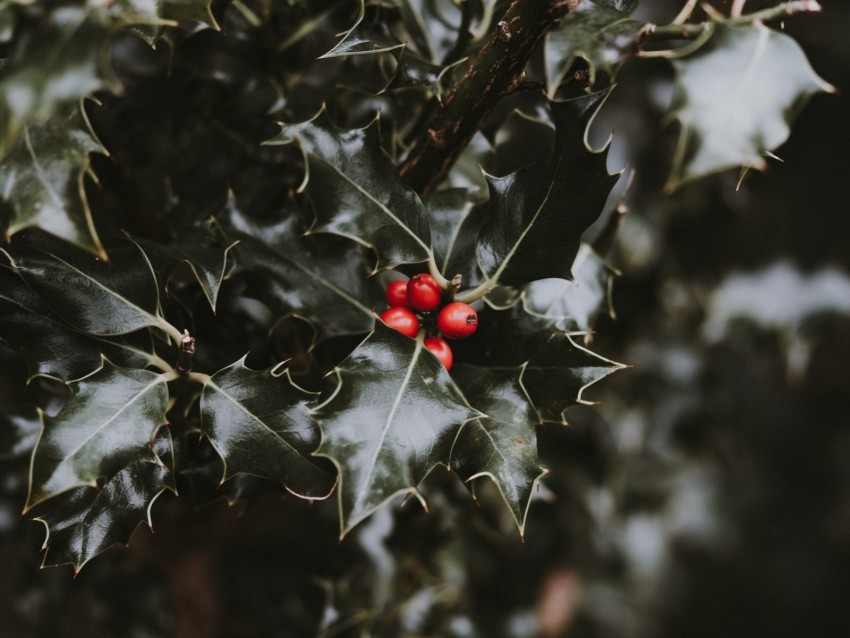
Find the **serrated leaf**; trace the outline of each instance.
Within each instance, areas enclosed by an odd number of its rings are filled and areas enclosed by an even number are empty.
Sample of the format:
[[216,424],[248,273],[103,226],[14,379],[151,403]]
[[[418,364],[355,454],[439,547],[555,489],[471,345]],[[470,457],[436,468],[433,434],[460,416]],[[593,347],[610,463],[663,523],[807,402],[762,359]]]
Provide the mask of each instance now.
[[740,26],[722,24],[713,24],[713,32],[709,40],[693,54],[672,61],[676,74],[675,89],[670,114],[680,121],[681,129],[668,188],[675,188],[684,181],[732,167],[745,166],[761,169],[765,167],[765,154],[785,142],[790,132],[790,124],[814,93],[835,90],[815,73],[798,44],[790,37],[759,24]]
[[609,175],[606,168],[607,148],[596,153],[587,146],[586,133],[590,120],[608,93],[603,91],[567,101],[550,103],[556,125],[555,141],[551,152],[534,164],[520,169],[503,177],[488,176],[490,191],[490,216],[480,232],[477,247],[478,262],[491,285],[519,285],[547,277],[571,278],[570,267],[579,247],[581,235],[600,214],[617,177]]
[[479,312],[479,328],[473,336],[454,345],[455,360],[473,365],[509,371],[521,367],[520,381],[538,416],[539,422],[566,423],[563,413],[567,408],[583,402],[582,395],[586,388],[625,366],[604,358],[576,344],[569,334],[552,326],[550,322],[527,314],[520,303],[505,310],[488,307]]
[[59,106],[76,101],[82,97],[102,88],[115,88],[117,83],[113,76],[108,58],[107,39],[109,31],[100,13],[83,7],[65,5],[49,9],[36,5],[34,10],[38,15],[14,38],[0,83],[0,158],[4,157],[27,124],[43,121]]
[[368,277],[371,270],[362,246],[338,238],[325,236],[303,236],[303,229],[290,201],[286,210],[280,216],[266,222],[256,221],[244,214],[232,199],[220,221],[240,243],[235,250],[237,266],[235,274],[255,273],[261,275],[262,300],[278,314],[294,314],[307,319],[315,325],[320,340],[330,336],[365,333],[372,330],[375,319],[373,309],[383,303],[384,293],[377,279]]
[[308,166],[304,189],[312,200],[316,222],[309,232],[328,232],[348,237],[374,249],[378,258],[377,269],[390,268],[400,264],[426,261],[431,257],[430,232],[423,204],[416,193],[402,181],[394,163],[381,147],[377,119],[364,129],[342,130],[334,127],[323,109],[315,118],[307,122],[285,127],[283,133],[266,144],[287,143],[296,138],[304,153]]
[[165,491],[176,492],[173,475],[159,458],[171,452],[171,442],[167,430],[161,430],[154,444],[157,458],[135,462],[121,470],[100,489],[89,487],[79,487],[57,497],[51,502],[48,510],[35,518],[45,524],[48,533],[42,548],[46,551],[42,567],[72,564],[76,573],[91,559],[116,544],[126,544],[135,528],[144,520],[152,530],[150,511],[156,499]]
[[587,60],[591,86],[595,83],[596,74],[601,71],[614,78],[621,65],[636,49],[636,40],[643,26],[640,22],[630,19],[626,13],[606,5],[602,0],[592,0],[582,3],[561,20],[557,28],[551,30],[546,34],[544,48],[548,94],[552,99],[577,58]]
[[482,476],[489,476],[496,484],[522,535],[534,485],[546,471],[539,466],[536,431],[537,416],[520,383],[520,367],[513,370],[496,370],[460,364],[453,367],[452,376],[469,402],[488,415],[489,419],[475,419],[464,425],[451,451],[451,467],[467,484]]
[[158,285],[147,256],[134,242],[122,240],[109,243],[109,250],[112,260],[107,262],[70,246],[54,242],[42,248],[24,244],[13,244],[7,251],[15,270],[55,313],[75,329],[95,335],[121,335],[148,327],[159,328],[179,341],[180,333],[161,317]]
[[69,384],[72,394],[67,404],[56,417],[43,416],[43,428],[32,458],[27,509],[51,497],[79,486],[95,486],[98,480],[109,479],[122,469],[135,462],[152,458],[151,441],[157,428],[164,423],[168,399],[167,378],[163,375],[143,370],[116,367],[104,358],[102,367],[88,376]]
[[574,281],[559,279],[543,279],[528,284],[522,292],[523,305],[526,312],[549,321],[562,330],[589,332],[599,316],[605,313],[614,316],[610,296],[613,278],[619,273],[613,268],[587,244],[582,244],[572,266]]
[[470,407],[441,364],[424,347],[421,340],[413,340],[378,322],[375,331],[337,367],[338,385],[332,396],[316,409],[315,416],[322,430],[322,442],[316,454],[330,458],[339,469],[338,493],[342,535],[394,497],[403,494],[417,494],[416,487],[438,464],[448,465],[451,446],[462,423],[481,415]]
[[90,152],[106,152],[92,133],[81,106],[75,105],[42,124],[27,127],[5,158],[0,161],[0,223],[7,240],[16,233],[26,228],[35,226],[104,257],[105,253],[94,225],[84,187],[84,177],[90,170]]
[[262,477],[278,482],[292,493],[303,498],[318,499],[327,497],[333,489],[334,477],[321,469],[309,458],[318,445],[319,431],[308,408],[315,396],[294,385],[287,370],[280,371],[275,367],[265,370],[252,370],[246,367],[244,358],[213,375],[205,384],[201,396],[201,416],[203,429],[224,463],[222,482],[240,473]]
[[176,25],[180,21],[190,20],[204,24],[219,31],[220,28],[211,10],[212,0],[117,0],[109,4],[107,11],[110,16],[120,24]]

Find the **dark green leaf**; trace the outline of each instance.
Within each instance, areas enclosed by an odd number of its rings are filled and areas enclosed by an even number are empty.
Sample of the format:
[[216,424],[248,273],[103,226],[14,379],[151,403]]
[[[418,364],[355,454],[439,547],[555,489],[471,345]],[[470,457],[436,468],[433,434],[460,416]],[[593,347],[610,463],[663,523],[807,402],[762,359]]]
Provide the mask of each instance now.
[[606,313],[613,316],[610,294],[614,276],[619,274],[587,244],[582,244],[572,266],[574,281],[568,281],[561,279],[543,279],[528,284],[521,295],[526,312],[549,321],[562,330],[589,332],[601,314]]
[[34,519],[43,522],[48,531],[43,548],[46,552],[42,566],[73,564],[76,573],[90,560],[113,545],[119,543],[126,544],[140,522],[145,521],[152,530],[150,511],[155,500],[166,490],[176,493],[173,476],[160,457],[171,453],[171,441],[166,429],[161,429],[154,446],[158,458],[132,463],[113,476],[102,489],[87,487],[76,488],[57,497],[49,509]]
[[470,403],[488,415],[489,419],[476,419],[464,425],[451,451],[451,464],[455,472],[468,483],[481,476],[488,476],[496,483],[522,535],[533,488],[545,471],[539,466],[536,431],[537,417],[520,383],[521,368],[510,370],[496,370],[460,364],[453,367],[452,376]]
[[576,344],[568,334],[552,326],[550,322],[526,313],[520,303],[506,310],[498,310],[488,307],[479,312],[479,328],[473,336],[454,345],[456,361],[484,367],[509,371],[522,366],[520,382],[536,411],[540,422],[566,423],[563,413],[567,408],[582,402],[582,393],[587,387],[624,366],[599,356]]
[[116,335],[129,333],[147,327],[157,327],[179,342],[180,333],[161,317],[158,285],[147,257],[137,244],[124,240],[109,244],[110,262],[57,242],[44,249],[15,243],[7,250],[14,267],[27,283],[62,320],[79,330],[98,335]]
[[41,426],[41,421],[35,407],[28,406],[27,408],[16,412],[5,410],[0,414],[0,460],[6,461],[30,455],[37,441]]
[[35,226],[82,247],[103,257],[105,253],[95,230],[84,187],[85,174],[90,171],[89,153],[105,151],[93,135],[81,107],[76,104],[55,115],[47,122],[25,128],[23,134],[11,148],[9,153],[0,163],[0,225],[7,239],[22,229]]
[[381,146],[377,119],[365,129],[339,130],[329,120],[323,109],[313,120],[285,128],[281,135],[266,143],[277,144],[297,139],[307,159],[308,169],[304,187],[312,201],[317,221],[310,232],[327,232],[345,236],[375,249],[378,257],[377,269],[389,268],[400,264],[426,261],[431,257],[430,232],[423,204],[416,193],[401,180],[397,168]]
[[199,22],[215,29],[220,28],[211,10],[212,0],[118,0],[109,6],[108,11],[110,17],[122,24],[176,24],[177,22],[189,20]]
[[748,26],[715,24],[710,39],[693,54],[672,60],[677,76],[670,114],[681,122],[681,130],[668,187],[674,188],[684,181],[732,167],[743,166],[761,169],[765,167],[765,153],[774,150],[788,138],[790,124],[813,93],[835,90],[814,72],[799,45],[790,37],[759,24]]
[[614,78],[621,65],[636,49],[636,41],[643,26],[640,22],[630,19],[626,13],[606,5],[602,0],[589,0],[582,3],[562,20],[557,28],[547,33],[545,41],[546,75],[549,96],[553,97],[576,60],[581,57],[587,61],[590,75],[590,85],[594,84],[597,72],[601,71]]
[[553,149],[538,162],[502,177],[487,176],[490,189],[490,217],[479,234],[477,250],[478,261],[491,285],[517,285],[548,277],[571,278],[570,267],[579,247],[581,234],[600,214],[617,177],[609,175],[606,168],[607,150],[596,152],[587,147],[586,130],[592,117],[609,92],[605,91],[562,102],[550,103],[557,127]]
[[[26,125],[47,119],[59,105],[75,102],[80,98],[102,88],[116,88],[117,84],[113,77],[108,59],[107,38],[109,32],[101,13],[82,7],[63,5],[49,10],[41,3],[33,9],[41,15],[27,22],[21,33],[16,33],[0,82],[0,158],[4,157]],[[50,148],[52,155],[61,155],[63,148]]]
[[333,488],[335,477],[320,469],[309,457],[318,445],[319,432],[308,407],[314,397],[294,384],[287,370],[279,371],[277,366],[266,370],[252,370],[244,366],[244,358],[212,376],[205,384],[201,396],[202,427],[225,464],[222,482],[239,473],[254,475],[276,481],[301,498],[318,499],[327,497]]
[[315,324],[320,340],[330,336],[368,333],[374,326],[374,309],[383,302],[383,289],[375,278],[369,278],[370,269],[363,247],[339,238],[324,236],[304,236],[297,215],[290,208],[278,218],[263,222],[250,219],[232,201],[221,220],[225,227],[242,242],[234,249],[238,264],[236,273],[253,272],[261,276],[263,292],[262,300],[280,315],[293,314],[306,318]]
[[133,462],[152,459],[151,441],[157,428],[164,423],[168,397],[166,376],[144,370],[119,368],[104,359],[102,367],[89,376],[69,384],[73,394],[64,408],[56,417],[43,416],[43,428],[32,458],[30,490],[27,509],[53,496],[79,486],[95,486],[98,480],[109,479]]
[[416,488],[437,464],[448,465],[451,446],[461,425],[480,414],[469,406],[441,364],[423,346],[422,341],[408,338],[378,322],[375,331],[336,368],[338,388],[315,412],[324,437],[317,454],[330,458],[339,468],[339,503],[342,535],[346,533],[393,497],[402,494],[418,494]]

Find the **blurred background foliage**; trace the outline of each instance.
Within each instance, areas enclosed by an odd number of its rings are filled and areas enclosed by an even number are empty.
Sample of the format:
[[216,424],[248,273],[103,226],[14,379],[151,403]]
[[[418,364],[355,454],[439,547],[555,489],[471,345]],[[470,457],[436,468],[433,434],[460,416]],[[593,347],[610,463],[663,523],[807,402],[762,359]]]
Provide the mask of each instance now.
[[[585,397],[600,403],[568,411],[570,426],[539,429],[541,460],[549,470],[532,504],[523,540],[491,484],[481,481],[474,504],[457,480],[437,470],[424,485],[430,513],[411,501],[399,510],[384,508],[340,543],[334,502],[307,504],[257,480],[237,479],[216,490],[221,465],[205,442],[180,452],[208,459],[208,472],[177,476],[181,498],[165,495],[153,506],[154,533],[139,527],[127,547],[106,552],[75,576],[69,567],[38,569],[44,526],[19,516],[26,496],[28,453],[35,435],[30,404],[48,405],[54,389],[47,380],[26,384],[26,367],[11,351],[0,347],[0,431],[5,455],[0,464],[0,631],[3,637],[292,636],[445,636],[611,638],[850,636],[850,217],[846,200],[850,103],[846,95],[814,97],[766,173],[749,173],[736,193],[737,173],[723,173],[664,194],[676,131],[661,122],[671,93],[671,72],[665,63],[633,60],[621,71],[618,87],[593,126],[599,141],[615,130],[609,169],[635,168],[636,177],[610,259],[622,273],[614,285],[617,320],[603,319],[596,328],[594,351],[634,367],[593,388]],[[386,83],[386,70],[371,55],[312,63],[354,19],[351,3],[330,2],[306,15],[297,3],[215,2],[211,8],[224,33],[202,28],[191,34],[166,31],[154,50],[145,41],[146,32],[120,34],[109,45],[113,66],[125,92],[88,108],[95,129],[112,156],[93,159],[102,187],[89,189],[99,228],[126,228],[138,236],[169,241],[186,225],[222,208],[229,186],[255,209],[275,209],[300,177],[297,152],[257,144],[278,132],[273,121],[309,118],[323,101],[341,124],[363,125],[378,107],[404,123],[405,98],[374,96]],[[824,14],[787,23],[821,76],[842,90],[850,86],[850,5],[840,0],[823,0]],[[266,343],[259,313],[237,306],[243,281],[224,285],[219,340],[227,350],[227,329],[243,332],[231,356],[248,342],[257,358],[277,359],[287,346]],[[643,0],[635,18],[668,22],[681,6],[674,0]],[[373,85],[345,86],[352,71]],[[264,27],[251,26],[250,13],[262,16]],[[306,18],[317,28],[298,33]]]

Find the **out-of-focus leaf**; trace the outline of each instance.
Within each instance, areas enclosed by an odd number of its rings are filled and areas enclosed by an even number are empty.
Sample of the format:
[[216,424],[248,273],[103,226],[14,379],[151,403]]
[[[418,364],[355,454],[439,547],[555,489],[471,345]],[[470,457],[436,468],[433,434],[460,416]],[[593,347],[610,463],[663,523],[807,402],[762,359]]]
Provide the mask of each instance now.
[[439,270],[449,280],[457,274],[463,275],[463,286],[470,287],[478,285],[481,279],[481,274],[475,258],[475,246],[478,234],[487,217],[489,207],[484,203],[476,203],[474,196],[467,188],[449,188],[436,191],[424,200],[431,228],[433,248]]
[[212,0],[118,0],[109,6],[108,13],[114,20],[124,24],[143,24],[160,25],[175,24],[181,21],[192,21],[199,22],[217,30],[220,28],[211,10]]
[[179,340],[180,334],[161,317],[158,285],[148,258],[138,245],[130,241],[123,240],[108,244],[112,259],[108,262],[59,242],[41,248],[14,243],[7,252],[16,271],[55,313],[74,328],[96,335],[120,335],[148,327],[157,327]]
[[340,130],[330,122],[326,112],[322,111],[310,121],[285,127],[282,133],[266,144],[287,143],[296,138],[305,154],[308,166],[304,188],[312,200],[317,221],[310,232],[327,232],[345,236],[375,249],[378,259],[377,269],[389,268],[400,264],[427,261],[431,255],[429,227],[423,204],[416,193],[402,181],[394,163],[381,147],[377,119],[365,129]]
[[35,408],[29,406],[27,409],[15,412],[4,410],[0,415],[0,460],[8,460],[30,455],[36,443],[41,427],[41,421]]
[[60,413],[54,417],[43,415],[43,428],[32,459],[28,508],[58,494],[79,486],[96,486],[98,480],[109,479],[133,462],[152,459],[151,441],[156,430],[165,421],[168,393],[165,376],[144,370],[119,368],[104,359],[102,367],[90,375],[70,384],[73,395]]
[[555,142],[550,152],[536,163],[502,177],[487,176],[490,189],[490,216],[479,234],[477,249],[478,262],[491,284],[517,285],[549,277],[571,278],[570,267],[579,247],[581,235],[598,217],[617,178],[608,174],[606,167],[607,149],[596,152],[587,146],[586,131],[591,119],[609,91],[604,91],[574,99],[551,104],[556,124]]
[[222,482],[239,473],[254,475],[276,481],[298,497],[318,500],[328,496],[334,485],[334,477],[318,467],[309,457],[318,445],[319,432],[308,407],[315,396],[302,390],[291,381],[288,371],[271,368],[267,370],[252,370],[246,367],[244,358],[212,376],[205,384],[201,396],[202,427],[225,464]]
[[774,150],[788,138],[790,124],[814,93],[835,90],[814,72],[799,45],[790,37],[759,24],[743,26],[715,24],[709,40],[693,54],[672,60],[677,76],[670,112],[682,125],[668,187],[672,189],[685,181],[699,176],[742,165],[761,169],[765,167],[765,153]]
[[487,368],[510,370],[521,367],[520,382],[536,411],[540,422],[566,423],[563,413],[568,407],[584,402],[581,396],[587,387],[624,366],[599,356],[575,343],[567,333],[552,326],[550,322],[527,314],[520,303],[503,311],[486,306],[479,314],[479,328],[473,336],[454,345],[456,361]]
[[572,266],[574,281],[559,279],[543,279],[528,284],[521,294],[526,312],[550,321],[559,328],[566,331],[577,331],[590,332],[597,318],[604,313],[613,316],[610,292],[613,278],[619,273],[612,267],[587,244],[582,244]]
[[[42,5],[36,5],[36,11],[41,15],[29,21],[14,38],[0,83],[0,158],[4,157],[12,148],[15,141],[28,124],[46,120],[60,105],[74,102],[98,89],[118,87],[108,60],[107,39],[109,31],[101,13],[84,7],[65,5],[49,9]],[[64,148],[59,146],[50,149],[50,154],[60,156]]]
[[594,84],[597,72],[603,72],[614,78],[621,65],[635,50],[635,42],[644,24],[628,17],[627,12],[608,6],[601,0],[588,0],[569,13],[561,21],[558,27],[549,31],[545,39],[546,76],[549,97],[553,97],[577,58],[582,58],[587,61],[590,75],[590,85]]
[[324,236],[304,236],[297,215],[290,209],[280,216],[266,223],[249,219],[232,200],[220,222],[241,242],[234,251],[238,263],[236,273],[254,272],[260,275],[264,292],[262,300],[277,313],[298,315],[314,323],[320,340],[330,336],[367,333],[373,328],[375,318],[372,310],[383,302],[383,290],[376,278],[369,278],[370,269],[363,247],[337,238]]
[[18,231],[35,226],[104,257],[105,253],[94,227],[84,187],[84,177],[90,170],[89,153],[105,151],[93,135],[80,105],[76,104],[41,124],[28,126],[4,159],[0,152],[0,223],[7,240]]
[[166,490],[176,493],[173,475],[160,458],[171,453],[171,441],[167,430],[162,428],[154,443],[156,458],[134,462],[121,470],[100,489],[86,486],[77,488],[56,497],[47,511],[35,518],[45,524],[48,533],[42,549],[46,550],[43,566],[73,564],[76,573],[90,560],[113,545],[120,543],[126,544],[138,524],[145,520],[152,530],[151,509],[156,499]]
[[423,345],[421,340],[409,339],[378,321],[375,331],[336,368],[338,383],[336,391],[315,410],[323,436],[317,454],[330,458],[339,469],[339,500],[341,531],[343,535],[396,495],[417,494],[417,486],[437,464],[448,465],[451,446],[461,425],[481,414],[470,407],[441,364]]
[[323,54],[320,58],[329,58],[356,55],[373,54],[392,51],[405,47],[404,43],[387,31],[383,23],[371,24],[364,20],[365,14],[365,3],[361,1],[359,14],[354,24],[350,29],[343,33],[341,38],[333,48]]
[[539,465],[535,427],[537,422],[537,417],[520,382],[521,367],[513,370],[490,369],[460,364],[452,368],[452,376],[469,402],[487,415],[488,419],[476,419],[464,425],[451,451],[451,464],[454,471],[468,483],[479,477],[488,476],[496,483],[522,534],[534,485],[545,472]]

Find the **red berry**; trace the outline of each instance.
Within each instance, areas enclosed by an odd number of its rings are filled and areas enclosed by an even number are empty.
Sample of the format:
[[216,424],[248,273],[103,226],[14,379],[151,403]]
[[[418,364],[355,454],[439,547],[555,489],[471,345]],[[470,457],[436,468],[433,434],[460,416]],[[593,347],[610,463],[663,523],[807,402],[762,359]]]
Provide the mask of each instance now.
[[409,306],[422,312],[426,312],[434,310],[440,306],[442,299],[442,289],[430,274],[417,274],[410,279],[407,286],[407,299]]
[[402,307],[409,308],[407,297],[408,282],[405,280],[394,280],[387,287],[385,296],[388,304],[391,308],[396,307]]
[[448,343],[443,339],[436,337],[432,337],[424,340],[424,346],[432,353],[436,356],[439,361],[443,364],[447,371],[451,369],[453,361],[453,353]]
[[467,304],[459,302],[452,302],[443,307],[439,313],[437,319],[437,324],[438,328],[443,335],[450,339],[457,339],[467,337],[474,333],[477,329],[478,321],[477,313],[472,307]]
[[409,337],[415,337],[419,330],[419,321],[415,314],[409,309],[400,307],[393,307],[383,312],[380,316],[381,320],[388,326]]

